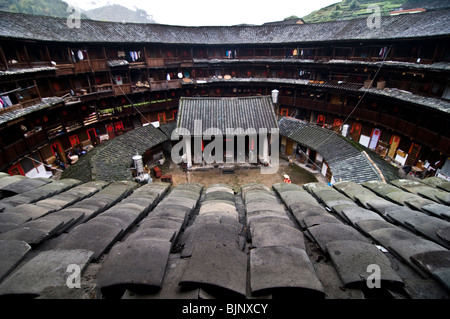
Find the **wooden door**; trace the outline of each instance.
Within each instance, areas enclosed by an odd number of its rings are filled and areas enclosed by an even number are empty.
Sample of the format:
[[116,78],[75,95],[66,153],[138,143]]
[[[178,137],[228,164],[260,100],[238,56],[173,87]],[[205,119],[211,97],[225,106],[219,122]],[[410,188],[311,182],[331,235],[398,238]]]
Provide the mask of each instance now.
[[88,138],[94,146],[98,144],[98,140],[97,135],[95,128],[92,128],[87,130],[87,134]]
[[353,140],[358,141],[359,141],[360,133],[361,135],[362,125],[359,123],[354,123],[352,126],[350,133],[351,133],[350,136]]
[[79,139],[77,135],[73,135],[69,137],[70,143],[72,148],[73,147],[77,145],[80,144]]
[[116,135],[115,134],[114,125],[111,123],[105,125],[106,129],[109,139],[111,139],[115,138]]
[[287,138],[286,145],[285,155],[292,155],[293,149],[293,144],[294,144],[292,140],[288,139]]
[[412,144],[408,153],[408,157],[406,161],[405,165],[414,165],[419,155],[419,154],[421,147],[420,145],[413,143]]
[[165,113],[159,113],[158,116],[158,120],[160,124],[162,124],[166,123],[166,118]]
[[25,176],[25,174],[20,164],[16,164],[12,166],[11,166],[8,171],[8,175],[9,174],[13,176],[14,175],[21,175]]
[[395,158],[396,150],[397,150],[401,139],[399,136],[395,135],[394,134],[391,138],[389,150],[387,156],[393,159]]

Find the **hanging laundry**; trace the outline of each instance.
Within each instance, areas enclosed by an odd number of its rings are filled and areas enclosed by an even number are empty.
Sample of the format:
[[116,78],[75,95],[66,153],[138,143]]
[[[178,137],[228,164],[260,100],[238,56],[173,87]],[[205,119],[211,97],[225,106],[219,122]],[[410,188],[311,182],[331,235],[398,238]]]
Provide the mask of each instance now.
[[71,50],[71,54],[70,61],[71,59],[72,63],[76,63],[77,61],[76,57],[75,56],[75,52],[74,54],[73,50]]
[[125,55],[125,51],[118,51],[117,53],[117,57],[120,58],[125,58],[126,54]]
[[77,55],[79,61],[82,61],[84,59],[83,52],[80,50],[78,50]]
[[2,96],[0,97],[4,105],[3,107],[7,107],[13,105],[13,104],[10,99],[9,96],[5,95],[6,96]]
[[380,49],[379,56],[384,58],[385,57],[386,57],[388,52],[388,48],[387,47],[383,47]]

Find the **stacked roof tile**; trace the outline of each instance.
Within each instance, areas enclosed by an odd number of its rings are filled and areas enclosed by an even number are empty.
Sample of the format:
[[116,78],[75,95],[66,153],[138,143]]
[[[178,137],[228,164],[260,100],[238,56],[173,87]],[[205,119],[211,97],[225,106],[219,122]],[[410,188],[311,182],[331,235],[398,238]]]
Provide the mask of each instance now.
[[[204,131],[208,130],[211,134],[215,134],[214,132],[225,135],[230,129],[233,134],[237,129],[241,129],[243,133],[248,130],[253,130],[254,134],[260,133],[262,129],[269,133],[274,129],[278,128],[272,100],[269,96],[260,96],[258,97],[220,98],[180,98],[177,122],[177,128],[187,129],[192,136],[202,136]],[[196,120],[201,126],[195,127]],[[219,131],[210,131],[217,129]]]
[[148,150],[163,143],[165,141],[169,139],[166,135],[151,125],[137,128],[100,145],[81,157],[78,161],[63,172],[62,178],[76,178],[86,182],[91,180],[118,181],[127,179],[132,180],[131,167],[133,162],[132,157],[138,154],[143,154]]
[[367,19],[359,19],[309,24],[277,25],[214,27],[195,27],[173,26],[154,24],[119,23],[88,20],[81,20],[81,28],[68,28],[66,19],[0,12],[0,20],[2,25],[0,37],[7,38],[25,39],[62,42],[77,42],[132,43],[205,44],[236,44],[263,43],[324,42],[349,40],[400,39],[449,35],[450,25],[449,10],[426,12],[419,14],[382,17],[383,21],[379,29],[367,27]]
[[300,144],[318,152],[322,156],[329,166],[335,180],[338,181],[349,181],[362,182],[372,180],[381,180],[381,177],[367,156],[347,141],[341,136],[329,130],[293,119],[287,118],[282,118],[279,122],[280,134]]
[[46,97],[48,98],[43,98],[38,102],[34,105],[23,108],[16,109],[12,111],[0,114],[0,124],[2,124],[22,117],[33,112],[49,108],[55,105],[64,103],[64,99],[57,97]]
[[[63,179],[57,191],[48,189],[54,182],[40,185],[30,178],[16,179],[28,190],[19,194],[7,193],[0,202],[18,203],[0,212],[0,223],[16,225],[10,229],[0,228],[0,296],[54,298],[170,298],[193,299],[237,297],[244,298],[314,297],[319,298],[362,298],[374,296],[396,298],[450,298],[449,265],[450,229],[446,213],[450,207],[439,199],[449,192],[427,184],[443,184],[432,178],[419,184],[399,180],[387,185],[376,181],[361,184],[350,181],[336,183],[333,187],[319,183],[300,185],[279,183],[270,188],[258,183],[244,184],[237,193],[227,184],[214,184],[208,187],[194,183],[185,183],[175,186],[165,183],[151,183],[141,186],[130,181],[81,183]],[[70,289],[78,282],[70,275],[74,264],[80,271],[81,290]],[[428,213],[429,205],[437,204],[442,214]],[[8,176],[1,175],[0,184],[14,185]],[[439,196],[429,200],[429,187],[434,188]],[[380,269],[378,281],[372,279],[374,270]]]

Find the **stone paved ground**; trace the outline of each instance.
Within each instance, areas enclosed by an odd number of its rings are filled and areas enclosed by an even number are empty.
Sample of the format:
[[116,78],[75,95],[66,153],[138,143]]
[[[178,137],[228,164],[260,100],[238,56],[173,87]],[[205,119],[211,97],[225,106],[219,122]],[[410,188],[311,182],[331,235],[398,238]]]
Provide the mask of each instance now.
[[[263,184],[269,187],[276,183],[283,182],[284,178],[283,175],[286,174],[290,176],[292,183],[302,185],[310,182],[314,182],[318,181],[325,182],[318,171],[312,171],[304,166],[300,164],[293,166],[289,166],[288,160],[280,159],[278,172],[274,174],[260,174],[260,167],[235,169],[234,174],[225,174],[218,168],[213,168],[206,170],[195,170],[187,173],[182,171],[179,166],[170,161],[166,161],[162,168],[163,175],[171,173],[174,185],[185,182],[191,182],[200,183],[206,186],[217,183],[225,183],[237,189],[243,185],[251,182],[255,182]],[[156,179],[152,177],[155,182],[161,179]]]

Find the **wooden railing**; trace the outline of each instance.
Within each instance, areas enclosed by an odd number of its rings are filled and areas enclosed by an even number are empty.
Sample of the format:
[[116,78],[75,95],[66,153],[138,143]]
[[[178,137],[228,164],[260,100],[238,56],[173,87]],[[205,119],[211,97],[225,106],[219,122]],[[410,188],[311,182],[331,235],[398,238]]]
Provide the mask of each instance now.
[[398,117],[377,111],[360,108],[353,110],[353,106],[339,104],[335,104],[323,101],[316,101],[302,98],[284,97],[283,96],[279,98],[279,103],[282,105],[299,107],[309,109],[318,112],[322,112],[334,114],[341,116],[347,116],[352,112],[352,118],[358,118],[362,120],[370,121],[399,133],[406,135],[432,147],[436,147],[443,151],[450,148],[450,139],[445,140],[437,133],[413,123],[398,118]]
[[146,62],[148,67],[164,67],[164,58],[147,58],[147,60]]
[[24,139],[17,141],[5,147],[4,148],[4,154],[6,158],[9,162],[12,162],[24,154],[28,151],[28,148],[26,143]]
[[131,84],[127,83],[129,84],[115,85],[113,86],[114,90],[114,93],[117,95],[129,94],[133,92],[132,91]]
[[176,89],[181,87],[181,85],[180,80],[172,80],[168,81],[150,81],[150,85],[151,91],[155,91],[171,89]]
[[48,140],[46,135],[45,131],[41,130],[42,131],[37,132],[26,137],[26,139],[28,147],[33,148],[47,141]]
[[103,71],[108,70],[108,68],[107,61],[104,59],[93,59],[95,60],[90,60],[90,63],[93,71]]
[[56,74],[59,75],[67,75],[74,74],[75,67],[74,66],[74,65],[70,63],[65,63],[67,64],[57,64],[56,67],[57,69]]
[[32,99],[22,102],[13,105],[5,108],[0,108],[0,115],[3,114],[12,112],[17,110],[26,108],[33,105],[37,104],[41,100],[38,98],[34,99]]
[[91,68],[89,62],[90,61],[84,60],[82,61],[80,61],[74,64],[74,69],[75,73],[80,73],[91,72]]

